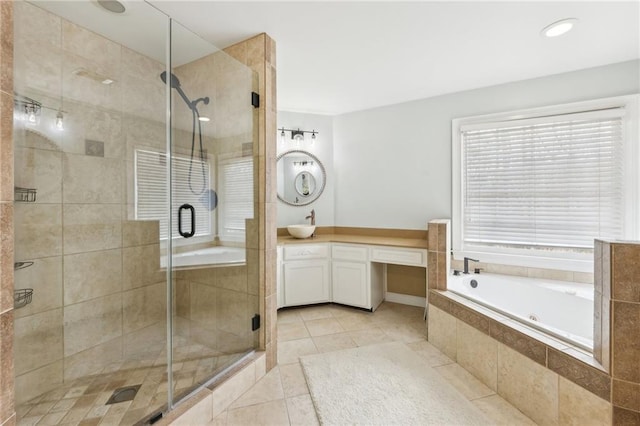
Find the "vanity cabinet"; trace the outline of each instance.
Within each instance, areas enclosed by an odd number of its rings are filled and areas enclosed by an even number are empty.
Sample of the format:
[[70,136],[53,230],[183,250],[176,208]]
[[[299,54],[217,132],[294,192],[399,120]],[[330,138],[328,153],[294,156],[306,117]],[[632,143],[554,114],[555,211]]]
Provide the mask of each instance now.
[[281,283],[282,298],[278,295],[279,302],[284,306],[293,306],[327,302],[331,301],[329,258],[329,248],[327,244],[300,244],[302,245],[284,246],[283,255]]
[[316,243],[278,246],[277,293],[278,308],[328,302],[333,302],[371,310],[375,310],[385,298],[386,263],[426,267],[427,252],[423,249],[403,248],[340,243]]
[[370,292],[368,262],[368,247],[337,244],[332,245],[332,246],[332,290],[333,294],[332,301],[337,303],[371,309]]

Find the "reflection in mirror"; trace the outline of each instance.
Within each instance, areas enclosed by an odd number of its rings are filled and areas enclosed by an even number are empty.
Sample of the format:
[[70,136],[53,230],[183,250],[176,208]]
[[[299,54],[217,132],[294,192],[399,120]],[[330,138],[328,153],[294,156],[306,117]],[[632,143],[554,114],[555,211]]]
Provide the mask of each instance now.
[[309,204],[316,200],[322,193],[325,187],[326,173],[323,164],[312,154],[308,152],[300,150],[293,150],[281,154],[277,159],[277,169],[278,199],[287,204],[295,206],[304,206]]

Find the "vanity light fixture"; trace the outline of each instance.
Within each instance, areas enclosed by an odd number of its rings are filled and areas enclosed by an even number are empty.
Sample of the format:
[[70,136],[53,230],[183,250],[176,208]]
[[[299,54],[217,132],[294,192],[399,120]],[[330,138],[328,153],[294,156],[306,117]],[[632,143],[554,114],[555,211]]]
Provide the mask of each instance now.
[[63,117],[63,113],[66,113],[62,109],[47,107],[40,102],[26,96],[15,93],[14,96],[14,118],[27,124],[36,126],[39,125],[42,116],[48,117],[48,114],[44,114],[43,110],[50,110],[55,111],[55,121],[53,121],[52,125],[55,129],[64,130]]
[[541,32],[543,36],[551,38],[559,36],[564,34],[571,30],[578,21],[576,18],[567,18],[555,22],[543,28]]
[[286,132],[291,132],[291,139],[297,143],[304,142],[304,133],[311,133],[311,143],[313,143],[317,140],[317,136],[319,132],[314,130],[310,131],[298,129],[288,129],[284,128],[278,129],[280,132],[280,138],[281,144],[284,144],[286,139]]

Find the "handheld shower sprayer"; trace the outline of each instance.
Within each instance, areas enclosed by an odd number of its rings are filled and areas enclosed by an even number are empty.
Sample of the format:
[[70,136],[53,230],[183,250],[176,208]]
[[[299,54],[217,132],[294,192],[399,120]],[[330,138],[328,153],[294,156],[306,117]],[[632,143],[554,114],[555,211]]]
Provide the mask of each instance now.
[[[203,147],[201,121],[199,112],[196,105],[201,102],[208,106],[210,100],[209,97],[202,97],[192,101],[185,94],[181,87],[180,81],[176,75],[170,72],[170,87],[176,90],[177,92],[192,112],[192,124],[191,155],[189,169],[189,186],[192,193],[196,195],[204,192],[206,188],[205,161],[205,156]],[[198,126],[199,142],[199,159],[201,163],[202,171],[202,188],[198,193],[193,189],[191,181],[195,146],[196,122]],[[165,70],[159,75],[164,84],[167,84],[167,72]]]

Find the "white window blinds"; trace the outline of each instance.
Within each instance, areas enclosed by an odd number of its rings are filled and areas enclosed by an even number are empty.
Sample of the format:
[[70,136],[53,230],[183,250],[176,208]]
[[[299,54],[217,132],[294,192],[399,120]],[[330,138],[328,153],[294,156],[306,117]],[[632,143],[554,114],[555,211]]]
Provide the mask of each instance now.
[[[174,154],[172,160],[172,203],[171,214],[173,238],[181,238],[178,232],[178,209],[183,203],[191,204],[195,209],[195,236],[211,235],[211,214],[209,206],[210,172],[208,163]],[[167,156],[163,153],[144,150],[136,150],[135,164],[136,192],[135,215],[137,220],[160,220],[160,239],[166,239],[168,234],[167,189]],[[184,231],[191,231],[191,218],[188,211],[183,211],[182,224]]]
[[245,219],[253,218],[254,214],[253,191],[253,161],[251,156],[228,159],[221,161],[219,170],[220,176],[220,208],[219,215],[220,234],[223,239],[243,240],[245,235]]
[[606,110],[473,125],[460,126],[462,142],[462,241],[465,246],[492,246],[538,248],[561,248],[570,250],[592,248],[594,238],[622,238],[624,213],[624,165],[623,120],[624,108],[615,108]]

